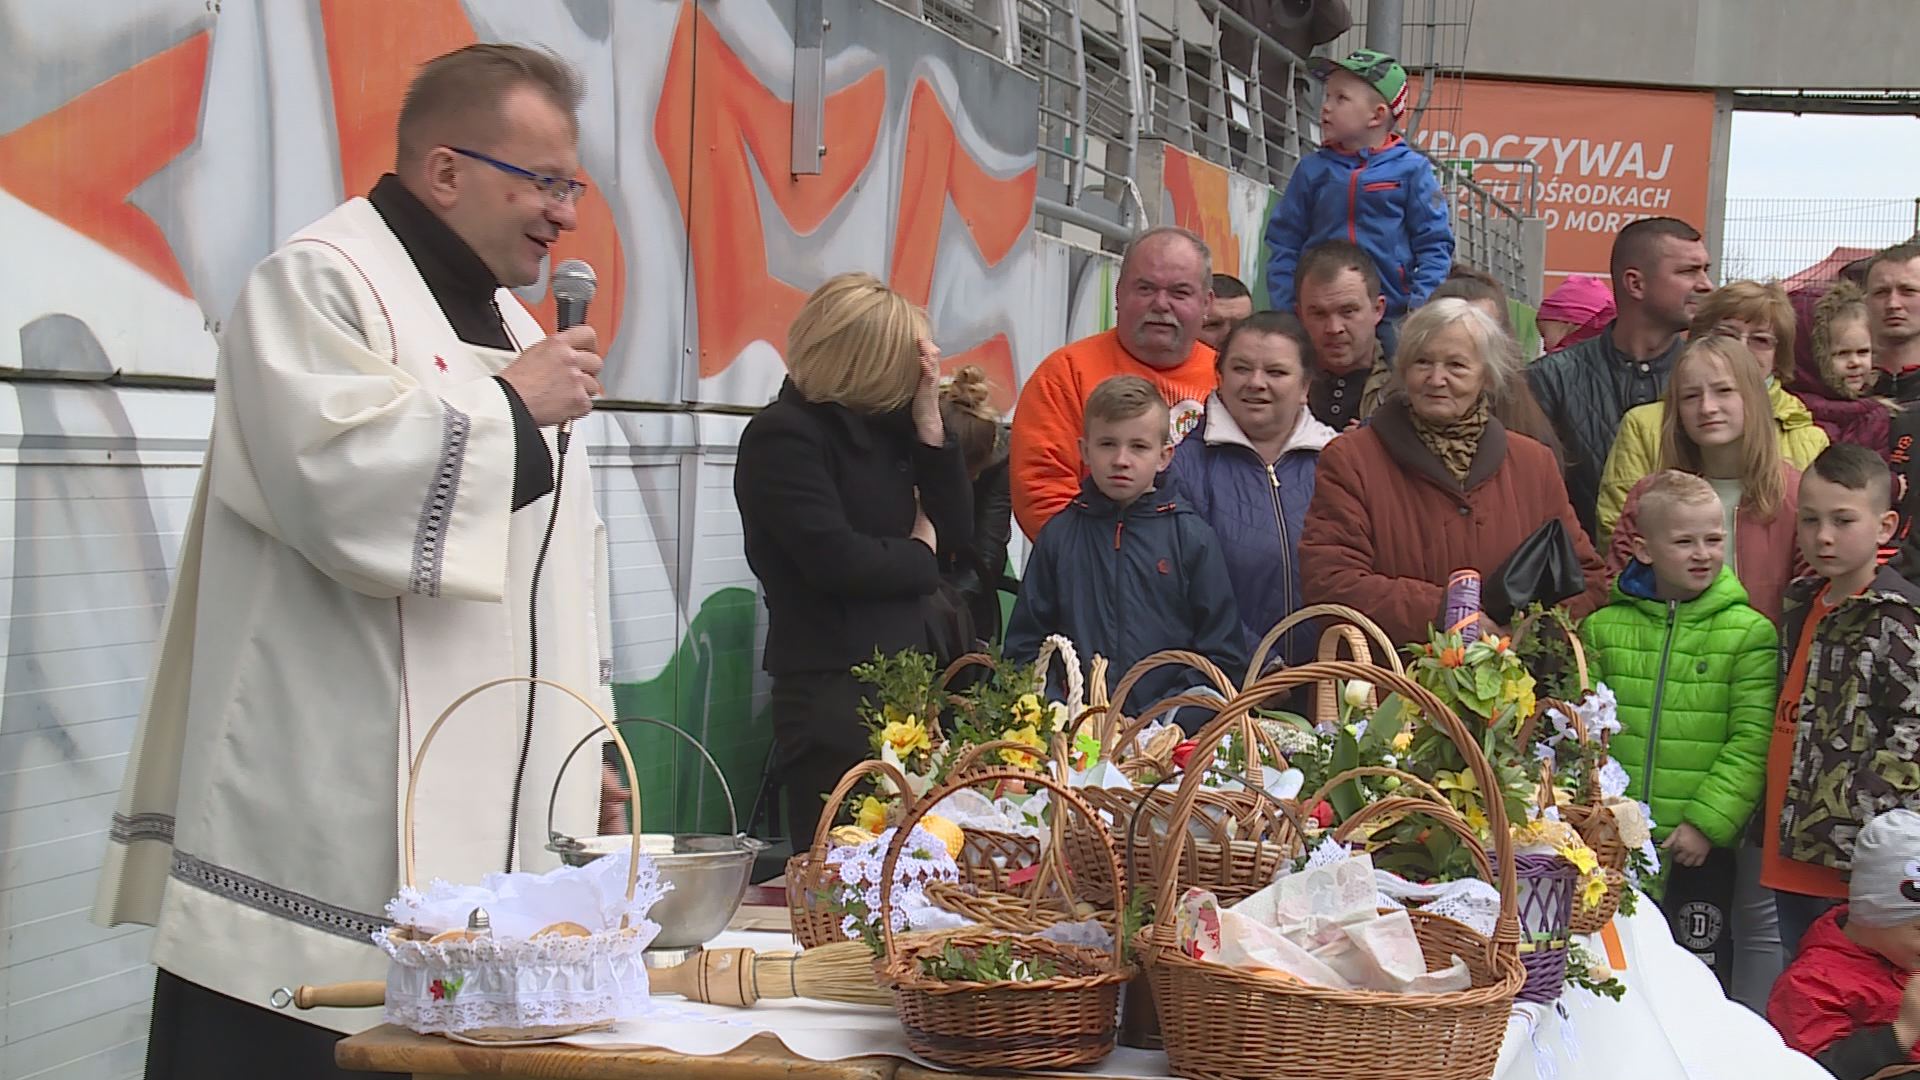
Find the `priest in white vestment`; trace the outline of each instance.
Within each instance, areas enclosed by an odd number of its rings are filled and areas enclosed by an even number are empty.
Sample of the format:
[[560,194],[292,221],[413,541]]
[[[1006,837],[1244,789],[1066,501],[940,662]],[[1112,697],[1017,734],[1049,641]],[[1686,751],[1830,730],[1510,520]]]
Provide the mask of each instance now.
[[[575,226],[578,80],[558,59],[513,46],[473,46],[428,63],[412,85],[400,117],[396,172],[299,233],[254,269],[220,342],[214,425],[145,708],[116,814],[95,914],[103,924],[150,923],[159,975],[147,1076],[336,1076],[331,1043],[379,1021],[379,1010],[318,1010],[293,1017],[267,1008],[275,987],[384,978],[386,959],[370,940],[400,882],[400,809],[408,774],[425,731],[456,696],[490,679],[533,671],[582,692],[611,715],[605,540],[582,447],[569,454],[559,425],[588,413],[601,364],[588,328],[548,337],[506,288],[532,283],[553,240]],[[562,756],[597,723],[576,700],[519,683],[488,691],[455,714],[430,750],[415,811],[419,882],[548,867],[546,806]],[[600,754],[583,752],[563,783],[557,827],[577,835],[595,831]]]

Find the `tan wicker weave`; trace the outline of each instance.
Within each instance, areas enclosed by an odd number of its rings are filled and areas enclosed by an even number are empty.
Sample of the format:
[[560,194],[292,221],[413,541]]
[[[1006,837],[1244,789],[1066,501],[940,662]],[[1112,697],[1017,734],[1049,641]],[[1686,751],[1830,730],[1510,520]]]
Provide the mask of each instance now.
[[[1120,987],[1133,975],[1117,935],[1110,952],[1057,943],[1038,936],[983,927],[902,937],[892,933],[893,879],[910,830],[927,809],[964,786],[1018,780],[1049,790],[1054,811],[1054,835],[1062,834],[1065,815],[1072,813],[1093,820],[1095,812],[1062,781],[1011,770],[995,770],[952,779],[911,811],[890,845],[882,867],[879,921],[885,952],[881,973],[892,990],[910,1049],[934,1063],[961,1070],[1040,1069],[1066,1068],[1101,1061],[1116,1042]],[[1051,962],[1059,971],[1052,977],[1033,981],[948,982],[926,975],[919,960],[941,954],[950,945],[962,949],[1006,943],[1019,959]],[[1108,871],[1112,880],[1125,883],[1118,856],[1108,845]],[[1059,845],[1054,844],[1049,859],[1057,865]],[[1070,892],[1060,900],[1072,905]]]
[[866,760],[847,771],[828,797],[809,848],[788,859],[785,872],[786,893],[793,935],[804,950],[845,939],[840,929],[843,916],[830,910],[825,903],[825,896],[840,883],[836,870],[825,863],[831,826],[856,785],[869,776],[884,776],[900,792],[903,803],[912,803],[907,783],[900,771],[880,760]]
[[[1458,922],[1416,911],[1410,914],[1432,970],[1459,956],[1472,972],[1471,989],[1425,996],[1336,990],[1283,981],[1185,956],[1177,947],[1172,924],[1163,918],[1149,933],[1146,955],[1173,1073],[1198,1080],[1349,1080],[1354,1077],[1400,1076],[1434,1080],[1483,1080],[1494,1072],[1511,1005],[1526,976],[1516,952],[1520,936],[1514,863],[1504,806],[1495,798],[1486,806],[1495,848],[1493,875],[1503,903],[1492,942]],[[1332,680],[1367,679],[1401,695],[1457,743],[1481,791],[1501,790],[1491,767],[1458,717],[1422,686],[1397,673],[1350,662],[1318,662],[1282,672],[1253,684],[1211,727],[1195,753],[1209,753],[1235,716],[1275,693]],[[1197,770],[1183,779],[1167,863],[1177,859],[1200,787]],[[1162,873],[1156,913],[1170,914],[1177,896],[1174,875]],[[1397,800],[1439,818],[1442,809],[1426,799]]]

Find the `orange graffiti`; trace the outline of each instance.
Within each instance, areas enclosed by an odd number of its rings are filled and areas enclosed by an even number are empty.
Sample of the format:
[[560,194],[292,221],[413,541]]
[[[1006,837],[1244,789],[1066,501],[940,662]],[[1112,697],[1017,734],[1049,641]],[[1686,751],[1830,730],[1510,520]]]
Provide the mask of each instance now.
[[765,88],[702,12],[687,2],[678,23],[656,119],[656,141],[672,172],[692,251],[702,378],[723,371],[748,344],[761,339],[783,347],[787,328],[804,301],[805,292],[769,275],[756,175],[789,225],[802,236],[812,234],[850,191],[874,153],[885,104],[885,73],[878,68],[826,98],[823,137],[833,147],[817,177],[790,174],[791,105]]
[[1240,276],[1239,243],[1234,233],[1229,206],[1229,172],[1223,167],[1166,146],[1163,153],[1163,186],[1172,206],[1174,224],[1200,235],[1212,250],[1217,272]]
[[[398,6],[386,0],[324,0],[321,5],[344,188],[349,193],[363,193],[393,167],[398,116],[407,87],[423,62],[478,40],[459,0],[421,0]],[[625,259],[610,207],[597,187],[590,185],[577,207],[578,227],[553,246],[552,263],[582,257],[595,267],[599,284],[591,322],[599,329],[602,351],[609,350],[619,330],[624,298]],[[554,303],[550,295],[534,312],[546,326],[554,325]]]
[[[690,3],[682,6],[655,125],[656,143],[670,165],[691,252],[701,378],[723,372],[748,344],[763,340],[783,349],[787,329],[807,292],[771,275],[760,188],[793,232],[808,237],[839,207],[872,163],[887,105],[884,71],[877,69],[827,96],[824,111],[825,140],[831,148],[817,177],[790,174],[791,102],[771,92],[732,50],[704,13]],[[921,306],[929,300],[944,208],[951,199],[989,266],[1003,261],[1030,227],[1037,167],[1005,179],[990,175],[965,152],[944,106],[931,86],[921,79],[912,92],[890,274],[892,286]],[[1003,334],[943,360],[944,371],[978,363],[1002,389],[1002,407],[1010,407],[1015,377],[1011,346]]]
[[1037,180],[1037,165],[1005,180],[990,175],[966,153],[938,96],[927,80],[915,83],[909,107],[908,139],[903,159],[900,199],[890,272],[892,286],[920,306],[928,303],[946,201],[950,197],[989,266],[998,264],[1030,227]]
[[86,91],[59,108],[0,138],[0,185],[23,201],[109,248],[181,295],[192,296],[183,271],[160,227],[146,213],[127,201],[132,190],[184,151],[196,136],[211,37],[203,31]]

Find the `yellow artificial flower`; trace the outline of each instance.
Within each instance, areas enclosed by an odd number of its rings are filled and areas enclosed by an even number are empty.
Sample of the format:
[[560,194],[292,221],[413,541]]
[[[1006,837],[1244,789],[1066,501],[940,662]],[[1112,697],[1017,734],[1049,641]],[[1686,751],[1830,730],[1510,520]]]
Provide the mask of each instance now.
[[1487,816],[1477,803],[1466,808],[1463,816],[1468,826],[1483,838],[1490,834],[1490,822]]
[[1457,771],[1439,770],[1434,774],[1434,786],[1446,795],[1452,806],[1458,811],[1465,814],[1479,807],[1480,795],[1476,779],[1470,770]]
[[1004,763],[1020,769],[1034,770],[1038,768],[1041,756],[1045,751],[1047,744],[1032,725],[1007,731],[1003,737],[1008,740],[1020,743],[1033,748],[1033,754],[1010,748],[1000,750],[1000,759]]
[[886,828],[887,806],[875,796],[869,795],[862,798],[857,805],[854,822],[857,827],[876,834]]
[[1055,732],[1060,731],[1065,731],[1073,719],[1069,713],[1066,703],[1055,701],[1048,704],[1046,708],[1046,730]]
[[1585,876],[1581,898],[1581,907],[1589,909],[1597,908],[1603,900],[1607,891],[1608,885],[1605,873],[1597,870]]
[[1405,753],[1410,750],[1414,736],[1413,729],[1409,725],[1396,734],[1391,741],[1392,750],[1396,753]]
[[1523,668],[1515,672],[1510,672],[1503,678],[1500,694],[1501,701],[1515,706],[1515,724],[1522,724],[1533,715],[1537,707],[1536,682],[1533,676]]
[[1558,853],[1584,875],[1593,875],[1598,867],[1597,860],[1591,849],[1583,845],[1558,848]]
[[889,746],[903,759],[912,752],[929,750],[931,746],[929,734],[924,724],[915,715],[907,714],[901,719],[886,723],[882,730],[882,741]]

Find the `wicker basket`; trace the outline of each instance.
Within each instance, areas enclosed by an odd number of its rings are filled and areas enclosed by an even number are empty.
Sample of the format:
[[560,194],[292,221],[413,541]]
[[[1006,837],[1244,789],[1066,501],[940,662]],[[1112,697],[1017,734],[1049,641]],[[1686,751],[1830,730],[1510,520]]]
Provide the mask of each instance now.
[[[1597,777],[1589,773],[1573,800],[1559,807],[1561,818],[1575,830],[1594,853],[1598,864],[1606,872],[1607,890],[1598,904],[1589,906],[1576,902],[1571,917],[1571,932],[1582,935],[1597,933],[1615,916],[1629,885],[1624,871],[1628,860],[1628,851],[1622,840],[1617,820],[1602,798]],[[1542,698],[1537,701],[1535,714],[1521,730],[1520,739],[1522,747],[1531,742],[1532,734],[1550,711],[1556,709],[1569,718],[1576,738],[1586,745],[1591,737],[1572,705],[1554,699]],[[1574,637],[1573,649],[1581,681],[1585,684],[1587,669],[1582,648]]]
[[[629,986],[645,986],[643,951],[659,928],[647,921],[636,927],[623,915],[617,928],[568,934],[543,932],[526,941],[507,941],[450,931],[437,936],[421,928],[401,924],[383,933],[383,945],[392,957],[384,995],[386,1020],[425,1033],[444,1033],[471,1041],[494,1042],[548,1039],[604,1028],[632,1013]],[[426,731],[414,756],[402,809],[400,846],[404,884],[409,891],[417,888],[414,809],[419,783],[431,744],[453,714],[478,694],[498,686],[525,683],[548,687],[584,706],[610,736],[630,776],[637,774],[628,746],[614,724],[591,701],[567,685],[538,677],[508,676],[484,682],[451,701]],[[637,824],[631,833],[625,895],[630,905],[635,897],[641,870],[641,833]],[[567,988],[557,996],[543,985],[550,982],[563,982]],[[528,1022],[536,1016],[565,1017],[560,1023]]]
[[[1224,673],[1204,657],[1182,650],[1167,650],[1148,657],[1128,671],[1117,689],[1101,734],[1104,755],[1137,781],[1144,775],[1137,765],[1144,765],[1158,774],[1157,782],[1130,790],[1083,788],[1078,793],[1104,818],[1068,824],[1069,861],[1079,875],[1081,896],[1101,904],[1115,902],[1099,856],[1108,841],[1120,842],[1129,881],[1151,881],[1172,819],[1175,796],[1168,784],[1174,774],[1171,760],[1137,754],[1139,737],[1151,723],[1177,708],[1191,707],[1217,715],[1227,701],[1199,695],[1180,695],[1157,702],[1129,722],[1121,713],[1127,695],[1146,673],[1161,666],[1185,665],[1203,674],[1226,699],[1237,693]],[[1214,890],[1225,902],[1244,898],[1268,884],[1283,862],[1299,849],[1300,837],[1258,792],[1232,791],[1205,788],[1197,798],[1200,811],[1192,821],[1201,834],[1191,837],[1186,856],[1176,868],[1183,886],[1196,885]],[[1287,767],[1283,751],[1249,714],[1243,714],[1233,727],[1245,746],[1257,746],[1281,768]],[[1251,760],[1246,781],[1259,784],[1263,768]]]
[[[1132,976],[1131,966],[1123,958],[1124,942],[1116,935],[1111,952],[1058,943],[1035,935],[984,927],[904,936],[893,933],[893,880],[911,828],[932,805],[961,788],[979,783],[1021,781],[1050,790],[1054,811],[1054,836],[1064,834],[1063,817],[1070,812],[1092,819],[1095,813],[1061,781],[1011,770],[993,770],[952,779],[911,811],[890,845],[882,868],[879,922],[884,946],[883,978],[892,989],[910,1050],[936,1064],[959,1070],[1059,1069],[1102,1061],[1115,1045],[1120,987]],[[962,949],[1005,944],[1018,959],[1049,962],[1058,969],[1053,977],[1031,981],[951,982],[931,977],[922,970],[921,958],[938,956],[950,946]],[[1049,882],[1065,889],[1057,898],[1070,912],[1074,903],[1066,875],[1041,873],[1033,891],[1037,903]],[[1113,880],[1125,882],[1117,856],[1109,845],[1108,868]],[[1061,870],[1061,846],[1051,846],[1046,863]]]
[[[1162,920],[1147,933],[1147,961],[1173,1073],[1198,1080],[1253,1080],[1285,1075],[1290,1080],[1344,1080],[1356,1076],[1390,1075],[1435,1080],[1483,1080],[1494,1072],[1513,1000],[1526,979],[1516,952],[1519,939],[1513,854],[1503,805],[1493,799],[1487,810],[1496,850],[1492,870],[1503,903],[1492,942],[1456,921],[1414,910],[1409,914],[1433,971],[1459,957],[1467,963],[1473,985],[1464,991],[1419,995],[1337,990],[1281,981],[1185,956],[1177,946],[1172,925]],[[1324,662],[1284,671],[1251,686],[1209,730],[1197,752],[1208,753],[1233,717],[1271,694],[1331,680],[1366,679],[1404,697],[1457,743],[1481,791],[1500,790],[1491,767],[1455,714],[1414,681],[1383,669],[1347,662]],[[1199,789],[1197,771],[1183,779],[1177,813],[1189,816]],[[1176,896],[1174,874],[1161,874],[1157,912],[1170,912]],[[1422,798],[1402,801],[1439,819],[1456,816]],[[1177,828],[1167,862],[1178,858],[1186,830]],[[1484,861],[1477,843],[1470,848]]]
[[785,888],[793,936],[803,949],[845,940],[841,930],[842,915],[829,907],[827,898],[841,883],[837,871],[826,862],[830,831],[834,820],[857,784],[870,775],[884,777],[900,792],[903,801],[911,802],[905,777],[892,766],[877,760],[868,760],[858,764],[846,772],[829,796],[809,848],[797,853],[788,860],[785,872]]

